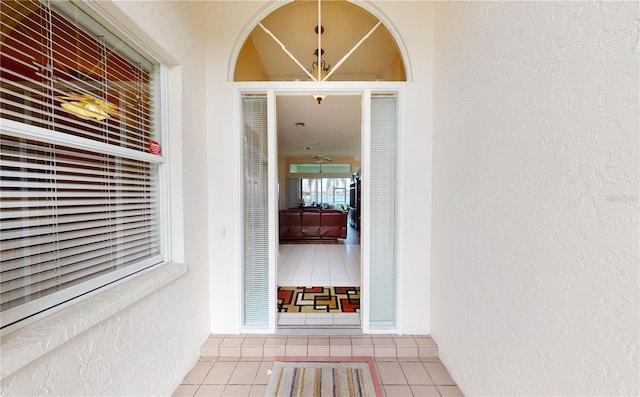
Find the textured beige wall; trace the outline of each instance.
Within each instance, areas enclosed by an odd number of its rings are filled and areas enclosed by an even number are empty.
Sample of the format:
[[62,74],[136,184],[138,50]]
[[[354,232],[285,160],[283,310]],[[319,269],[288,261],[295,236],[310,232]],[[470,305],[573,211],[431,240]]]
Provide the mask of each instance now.
[[[140,278],[120,285],[118,299],[104,301],[114,289],[86,300],[40,322],[12,334],[10,340],[23,348],[25,355],[34,356],[28,349],[35,345],[37,351],[50,351],[1,380],[0,394],[4,396],[46,395],[57,396],[83,395],[118,396],[170,395],[199,357],[199,347],[209,334],[209,276],[207,178],[201,171],[207,169],[206,136],[206,116],[202,110],[206,99],[202,88],[205,71],[202,11],[203,3],[191,2],[102,1],[97,4],[137,39],[165,60],[170,66],[167,97],[169,112],[166,116],[171,144],[164,147],[171,160],[169,172],[171,179],[171,245],[175,260],[189,264],[187,273],[162,287],[138,286]],[[122,304],[116,313],[109,311],[115,300]],[[170,267],[149,274],[163,273]],[[96,324],[95,317],[105,318]],[[39,332],[28,332],[39,327]]]
[[432,274],[432,335],[438,344],[442,359],[466,395],[639,395],[638,344],[639,336],[638,277],[638,148],[638,2],[442,2],[436,4],[435,53],[434,204]]

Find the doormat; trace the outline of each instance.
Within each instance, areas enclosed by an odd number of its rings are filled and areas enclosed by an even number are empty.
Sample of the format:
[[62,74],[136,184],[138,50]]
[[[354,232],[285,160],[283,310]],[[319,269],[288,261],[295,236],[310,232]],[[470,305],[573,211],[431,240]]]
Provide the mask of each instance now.
[[382,397],[383,395],[371,357],[277,357],[270,375],[265,395],[271,397],[366,397]]
[[311,287],[297,286],[278,286],[278,312],[282,313],[286,312],[291,313],[355,313],[359,312],[360,306],[360,286],[343,287],[335,286],[315,286]]

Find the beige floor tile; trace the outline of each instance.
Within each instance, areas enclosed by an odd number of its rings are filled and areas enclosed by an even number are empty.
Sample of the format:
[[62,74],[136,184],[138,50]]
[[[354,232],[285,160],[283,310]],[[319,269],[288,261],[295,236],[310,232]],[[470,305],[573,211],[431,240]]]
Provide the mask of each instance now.
[[[212,355],[203,355],[186,376],[184,382],[194,382],[181,384],[174,392],[174,396],[263,396],[269,379],[268,371],[273,368],[275,357],[287,355],[296,356],[324,356],[333,355],[348,356],[347,349],[355,356],[374,356],[379,379],[384,387],[385,395],[391,397],[411,396],[426,397],[458,397],[463,395],[437,356],[437,346],[430,337],[419,336],[371,335],[340,335],[328,336],[318,332],[318,336],[248,335],[211,335],[203,345],[201,351]],[[239,356],[238,349],[245,356]],[[261,349],[263,356],[257,354]],[[397,354],[406,357],[396,357]]]
[[252,385],[227,385],[222,394],[220,395],[223,397],[244,397],[248,396],[252,389]]
[[249,394],[249,397],[264,397],[265,395],[266,390],[267,386],[265,385],[253,385],[253,386]]
[[198,361],[194,366],[190,372],[186,375],[181,384],[201,384],[209,372],[213,365],[213,362],[203,361]]
[[394,341],[391,337],[372,337],[372,340],[375,347],[396,347],[396,345]]
[[286,356],[307,356],[307,347],[305,346],[288,346],[285,348],[285,352]]
[[229,384],[244,385],[246,384],[251,385],[253,384],[260,366],[260,362],[250,362],[240,361],[235,368],[228,382]]
[[224,385],[228,382],[237,364],[237,361],[217,361],[213,366],[206,377],[203,383],[206,384]]
[[245,338],[243,344],[243,345],[262,346],[265,342],[267,337],[264,335],[252,334],[248,334]]
[[391,385],[387,386],[383,386],[384,392],[387,397],[412,397],[414,396],[409,386],[405,385]]
[[374,355],[374,349],[371,345],[371,347],[356,346],[352,346],[352,352],[353,356],[368,356],[373,357]]
[[197,397],[217,397],[221,396],[224,389],[226,385],[210,385],[202,384],[198,389],[194,396]]
[[399,362],[400,365],[409,385],[432,385],[434,384],[422,362]]
[[284,346],[264,346],[263,351],[264,357],[270,357],[283,356],[287,353]]
[[200,385],[201,384],[182,384],[178,386],[178,387],[174,392],[172,396],[173,397],[190,397],[194,396]]
[[271,336],[271,335],[266,338],[264,345],[267,346],[286,346],[287,338],[282,336]]
[[222,341],[219,346],[241,346],[245,338],[244,336],[226,336]]
[[420,360],[424,362],[441,362],[439,357],[438,356],[432,357],[434,356],[429,356],[427,357],[420,357]]
[[374,350],[374,356],[377,358],[381,358],[385,357],[389,358],[393,358],[397,357],[397,352],[395,347],[375,347]]
[[330,337],[330,338],[329,342],[331,347],[338,346],[351,346],[351,339],[348,337]]
[[254,385],[267,385],[269,380],[268,372],[273,368],[274,360],[266,360],[261,362],[257,372],[256,377],[254,381]]
[[331,346],[330,349],[330,354],[331,356],[342,357],[347,357],[352,356],[352,350],[351,346]]
[[376,364],[379,375],[383,385],[407,385],[407,381],[400,365],[397,361],[386,361],[384,362],[377,362]]
[[307,346],[310,347],[327,347],[327,349],[330,345],[329,338],[322,338],[310,337],[308,340]]
[[206,346],[216,346],[220,345],[224,338],[222,337],[216,337],[210,336],[204,341],[203,345]]
[[441,396],[436,386],[415,385],[411,385],[410,387],[415,397],[439,397]]
[[219,351],[219,355],[221,356],[234,357],[240,357],[241,355],[241,346],[239,345],[231,345],[223,346],[225,345],[221,345],[218,347]]
[[247,346],[243,345],[241,348],[241,356],[244,357],[260,357],[260,359],[263,355],[263,347],[261,346]]
[[436,347],[419,347],[419,357],[423,358],[434,357],[438,357],[438,348]]
[[306,347],[308,342],[308,338],[304,337],[289,337],[291,338],[287,338],[286,345],[286,347],[302,347],[302,346]]
[[437,387],[442,397],[464,397],[464,395],[458,386],[448,385],[449,386],[443,385]]
[[370,338],[366,338],[352,337],[351,340],[351,345],[355,347],[355,346],[362,347],[373,347],[373,342]]
[[435,385],[455,385],[455,383],[451,377],[448,371],[441,362],[425,362],[424,364],[429,374]]
[[217,346],[201,346],[200,351],[201,356],[206,357],[215,357],[219,356],[219,346],[215,345]]
[[398,357],[406,358],[410,358],[412,357],[416,358],[419,357],[419,351],[417,346],[415,347],[397,347],[396,349],[396,353]]
[[315,357],[320,357],[329,356],[330,354],[330,348],[327,346],[310,346],[307,348],[307,352],[308,356]]
[[395,336],[392,338],[397,347],[414,347],[417,349],[418,345],[412,336]]
[[421,347],[437,347],[437,346],[435,342],[431,337],[425,336],[415,336],[414,339],[420,348]]

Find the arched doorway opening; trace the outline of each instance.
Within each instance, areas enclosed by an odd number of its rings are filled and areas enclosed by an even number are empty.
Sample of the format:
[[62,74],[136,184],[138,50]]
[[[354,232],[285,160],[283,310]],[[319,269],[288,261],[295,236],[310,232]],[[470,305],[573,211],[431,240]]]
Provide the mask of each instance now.
[[[296,210],[287,200],[295,183],[289,183],[294,158],[308,158],[310,164],[294,163],[299,166],[311,165],[322,169],[322,163],[345,157],[350,170],[343,175],[345,185],[355,182],[362,199],[338,204],[346,212],[349,226],[357,209],[359,216],[355,233],[363,233],[357,256],[361,265],[358,272],[345,275],[347,283],[339,287],[358,287],[361,291],[358,322],[346,325],[367,331],[373,326],[396,328],[396,288],[395,258],[396,234],[394,189],[387,200],[380,201],[380,186],[387,189],[395,183],[395,177],[383,180],[360,179],[360,172],[371,173],[382,164],[395,172],[395,150],[385,151],[381,158],[372,156],[372,138],[380,120],[376,104],[382,96],[397,96],[407,76],[406,65],[400,49],[388,28],[370,12],[346,1],[319,2],[294,1],[269,14],[256,25],[238,49],[233,75],[244,102],[255,103],[252,97],[264,95],[263,107],[242,116],[261,119],[243,119],[244,147],[246,151],[248,137],[260,135],[261,148],[249,147],[251,167],[245,162],[244,193],[246,205],[243,212],[243,244],[242,285],[243,329],[267,326],[274,332],[283,301],[277,290],[285,281],[277,274],[281,259],[282,225],[281,211]],[[300,135],[286,130],[306,127],[306,120],[329,103],[325,95],[355,97],[359,107],[356,112],[326,115],[324,121],[357,119],[355,128],[332,126],[323,122],[319,127],[320,135],[307,134],[306,141],[292,144],[291,140]],[[297,267],[306,266],[310,277],[303,282],[290,279],[294,287],[328,287],[324,283],[331,275],[331,263],[326,263],[327,267],[320,279],[313,279],[314,263],[297,263]],[[308,102],[311,106],[294,111],[299,121],[283,125],[281,119],[291,119],[291,114],[283,114],[277,99],[295,95],[295,101]],[[300,208],[321,213],[312,215],[321,218],[323,210],[336,210],[335,196],[331,202],[319,189],[311,204],[316,208]],[[322,242],[321,225],[300,222],[292,227],[306,230],[301,239],[311,238],[314,245]],[[303,184],[337,184],[341,183],[307,176],[299,178],[300,196],[305,196]],[[391,108],[393,121],[392,132],[397,137],[397,100]],[[255,222],[255,208],[269,208],[260,216],[261,222]],[[337,134],[322,134],[323,129],[339,129]],[[298,321],[287,325],[315,327]],[[393,230],[392,235],[380,234],[380,230]],[[382,255],[374,251],[382,247],[388,252]],[[349,279],[355,274],[362,283]],[[338,139],[328,140],[328,135],[337,135]],[[398,144],[395,136],[390,147]],[[256,174],[246,175],[249,168]],[[373,201],[370,192],[377,191]],[[267,228],[256,233],[256,227]],[[387,261],[381,269],[379,261]],[[265,314],[265,302],[270,302]],[[299,295],[304,300],[310,296]]]

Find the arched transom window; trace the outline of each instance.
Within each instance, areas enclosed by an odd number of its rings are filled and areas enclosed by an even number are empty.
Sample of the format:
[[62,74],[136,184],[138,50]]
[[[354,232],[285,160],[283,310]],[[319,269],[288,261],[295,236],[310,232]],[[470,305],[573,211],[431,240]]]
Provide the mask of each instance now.
[[288,4],[276,10],[259,22],[246,39],[237,58],[234,75],[234,81],[304,81],[308,80],[329,81],[406,81],[405,63],[397,44],[391,33],[378,18],[360,7],[346,1],[305,1],[299,0]]

